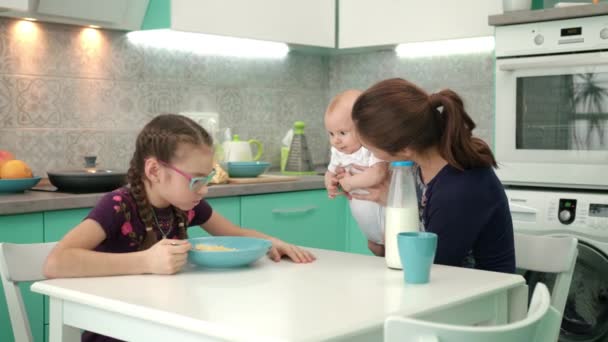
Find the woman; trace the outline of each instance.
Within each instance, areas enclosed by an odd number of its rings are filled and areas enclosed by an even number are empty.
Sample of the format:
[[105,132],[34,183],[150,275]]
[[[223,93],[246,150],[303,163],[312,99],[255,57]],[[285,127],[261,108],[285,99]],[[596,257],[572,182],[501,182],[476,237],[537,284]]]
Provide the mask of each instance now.
[[[390,161],[411,160],[417,165],[416,174],[420,195],[419,204],[423,229],[438,234],[438,242],[435,263],[456,266],[472,267],[485,270],[511,273],[515,272],[515,259],[512,223],[507,199],[503,187],[493,171],[496,166],[496,161],[488,145],[480,139],[472,136],[475,124],[465,110],[461,98],[452,90],[445,90],[429,95],[417,86],[403,79],[389,79],[378,83],[363,93],[354,104],[352,115],[362,144],[379,158]],[[372,200],[382,204],[386,203],[388,180],[379,185],[368,189],[369,195],[352,194],[353,198]],[[384,246],[369,242],[370,249],[377,255],[384,255]]]

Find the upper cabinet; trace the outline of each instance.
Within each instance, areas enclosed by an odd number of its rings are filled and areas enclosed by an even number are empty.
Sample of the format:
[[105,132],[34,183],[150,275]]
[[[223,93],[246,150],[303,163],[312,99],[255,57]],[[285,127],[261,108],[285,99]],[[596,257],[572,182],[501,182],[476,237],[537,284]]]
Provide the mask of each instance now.
[[502,0],[470,0],[448,1],[404,0],[0,0],[0,8],[6,9],[0,15],[18,17],[31,17],[44,21],[83,25],[97,25],[105,28],[131,30],[168,29],[287,43],[297,45],[331,48],[354,48],[393,45],[403,43],[484,36],[493,35],[493,27],[488,26],[488,16],[502,12]]
[[213,0],[151,0],[142,29],[169,28],[175,30],[281,42],[293,44],[326,47],[335,47],[335,19],[336,3],[332,0]]
[[94,25],[109,29],[132,30],[140,30],[149,0],[34,0],[0,0],[0,8],[6,8],[10,10],[1,12],[0,15],[13,17],[32,18],[43,21],[80,25]]
[[4,12],[5,11],[26,11],[28,8],[28,1],[30,0],[0,0],[0,11]]
[[338,39],[338,48],[349,48],[391,45],[402,43],[441,40],[485,36],[493,35],[493,27],[488,25],[488,15],[502,13],[502,0],[469,0],[447,1],[405,0],[339,0]]

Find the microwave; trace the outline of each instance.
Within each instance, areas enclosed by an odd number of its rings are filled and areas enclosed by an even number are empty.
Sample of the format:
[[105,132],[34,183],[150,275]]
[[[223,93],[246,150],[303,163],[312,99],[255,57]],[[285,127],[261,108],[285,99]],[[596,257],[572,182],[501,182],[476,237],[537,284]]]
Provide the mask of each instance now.
[[590,17],[503,26],[496,27],[495,35],[496,43],[496,109],[494,149],[499,167],[496,174],[505,185],[608,190],[608,16]]

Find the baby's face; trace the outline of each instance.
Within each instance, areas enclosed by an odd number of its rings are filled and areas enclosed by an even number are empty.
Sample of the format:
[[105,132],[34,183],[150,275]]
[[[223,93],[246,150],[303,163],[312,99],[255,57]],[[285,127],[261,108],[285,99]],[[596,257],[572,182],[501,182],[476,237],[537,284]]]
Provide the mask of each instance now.
[[356,135],[354,123],[351,118],[350,110],[338,107],[331,113],[325,115],[325,125],[329,135],[330,144],[341,152],[343,153],[350,154],[356,152],[361,146],[361,145]]

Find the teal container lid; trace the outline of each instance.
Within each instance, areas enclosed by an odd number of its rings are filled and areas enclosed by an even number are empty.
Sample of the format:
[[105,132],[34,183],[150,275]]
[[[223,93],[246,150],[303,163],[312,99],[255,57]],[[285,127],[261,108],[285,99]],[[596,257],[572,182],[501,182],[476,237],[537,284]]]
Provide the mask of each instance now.
[[395,161],[390,163],[391,168],[392,167],[407,166],[413,166],[415,162],[407,160],[409,161]]

